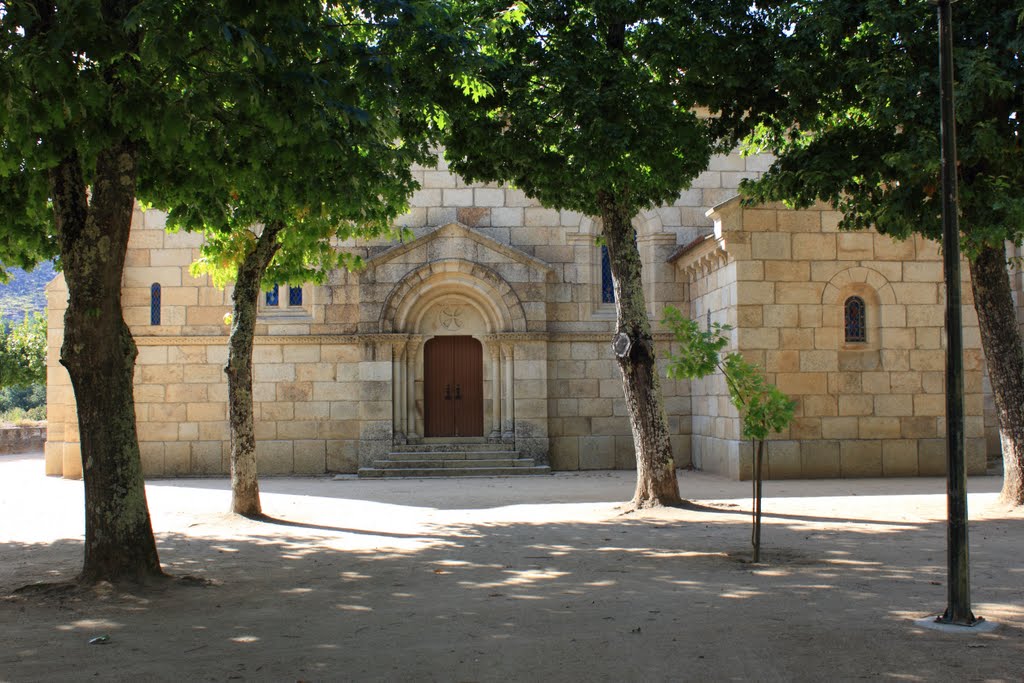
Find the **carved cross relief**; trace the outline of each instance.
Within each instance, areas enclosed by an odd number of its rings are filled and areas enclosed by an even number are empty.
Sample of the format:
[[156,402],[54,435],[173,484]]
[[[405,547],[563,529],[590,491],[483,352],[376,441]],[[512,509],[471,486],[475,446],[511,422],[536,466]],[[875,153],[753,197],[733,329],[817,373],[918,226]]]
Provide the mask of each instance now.
[[464,326],[463,313],[463,307],[456,304],[451,303],[447,304],[443,304],[439,307],[438,318],[438,323],[440,327],[453,332],[459,330]]

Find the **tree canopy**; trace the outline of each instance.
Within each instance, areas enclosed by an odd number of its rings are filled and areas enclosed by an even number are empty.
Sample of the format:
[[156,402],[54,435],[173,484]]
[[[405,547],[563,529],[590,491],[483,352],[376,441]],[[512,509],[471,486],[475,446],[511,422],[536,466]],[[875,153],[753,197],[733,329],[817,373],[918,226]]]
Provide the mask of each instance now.
[[[132,381],[136,349],[121,312],[120,288],[139,165],[151,157],[196,142],[180,139],[180,122],[189,116],[175,95],[193,85],[179,68],[197,49],[178,17],[208,15],[176,2],[51,2],[27,0],[0,4],[0,89],[5,99],[0,111],[0,242],[15,248],[26,263],[42,253],[59,252],[69,292],[61,359],[71,378],[78,401],[78,418],[85,485],[85,556],[81,578],[86,581],[152,577],[161,573],[145,497],[136,431]],[[206,49],[215,49],[217,43],[206,39]]]
[[[773,79],[787,95],[786,106],[759,127],[751,142],[758,147],[776,152],[780,158],[758,182],[745,184],[744,191],[758,200],[783,199],[804,207],[821,198],[843,211],[843,229],[873,228],[900,239],[916,233],[938,240],[941,236],[938,52],[938,29],[933,4],[925,0],[895,3],[881,1],[811,0],[790,5],[792,33],[780,46]],[[1024,161],[1024,1],[1004,0],[994,2],[957,4],[954,16],[957,138],[963,246],[968,255],[976,254],[982,245],[999,246],[1007,239],[1019,244],[1024,236]]]
[[[234,282],[228,374],[233,511],[246,515],[260,514],[253,421],[251,358],[259,291],[280,284],[322,283],[337,267],[355,268],[360,259],[341,247],[352,239],[395,235],[393,224],[417,186],[411,166],[434,163],[440,95],[453,89],[464,44],[458,39],[455,22],[442,5],[423,1],[399,3],[366,1],[358,4],[286,2],[232,24],[222,60],[208,64],[201,105],[210,110],[188,130],[219,153],[167,159],[167,167],[156,163],[143,173],[142,192],[158,207],[167,209],[169,227],[202,232],[206,238],[192,272],[210,274],[218,287]],[[244,84],[253,78],[263,85],[261,92],[249,93]],[[303,29],[293,33],[279,28],[290,23]]]
[[[933,4],[925,0],[887,1],[807,0],[785,6],[790,36],[779,44],[772,79],[787,97],[785,106],[760,122],[750,144],[774,152],[779,158],[759,181],[744,184],[743,189],[753,200],[786,200],[801,208],[821,199],[843,211],[841,229],[871,228],[900,239],[916,234],[938,240],[942,233],[938,28]],[[1020,247],[1024,239],[1024,76],[1024,1],[998,0],[992,2],[956,4],[952,24],[961,244],[970,269],[974,303],[998,415],[1005,475],[1001,499],[1015,505],[1024,504],[1024,356],[1008,274],[1005,240]]]
[[[302,175],[303,182],[268,184],[265,161],[296,172],[313,143],[325,144],[320,159],[337,152],[351,167],[332,171],[348,181],[348,219],[382,223],[393,210],[366,203],[367,216],[354,209],[354,194],[383,191],[394,204],[398,195],[371,179],[374,169],[387,173],[376,146],[364,143],[348,154],[331,147],[322,130],[340,124],[355,130],[380,126],[378,140],[402,145],[404,113],[373,122],[360,102],[360,90],[370,88],[382,109],[397,103],[386,97],[394,83],[387,76],[388,34],[368,32],[375,16],[386,29],[400,14],[410,18],[401,25],[426,30],[422,4],[391,2],[327,5],[313,1],[191,3],[180,0],[51,2],[28,0],[0,3],[0,89],[5,99],[0,112],[0,252],[5,263],[25,263],[59,249],[69,293],[61,360],[71,376],[78,407],[86,497],[86,543],[82,580],[94,581],[159,575],[160,569],[145,500],[135,422],[132,380],[136,348],[121,312],[121,280],[132,212],[137,198],[182,207],[171,220],[184,227],[221,226],[229,235],[236,227],[308,207],[309,224],[327,217],[314,200],[318,184],[333,180]],[[238,144],[250,153],[248,170],[240,167]],[[282,98],[301,93],[319,94],[286,102]],[[208,181],[208,192],[197,193],[196,182]],[[395,168],[408,162],[388,155]],[[248,208],[262,190],[259,207]]]
[[491,60],[483,78],[494,88],[452,119],[446,146],[454,169],[469,181],[508,180],[546,206],[599,216],[598,193],[611,191],[630,215],[652,206],[672,202],[707,166],[712,152],[729,152],[746,129],[746,104],[755,100],[763,107],[771,106],[777,97],[760,71],[771,57],[764,52],[778,34],[773,13],[743,2],[661,1],[638,3],[605,0],[517,3],[506,11],[507,3],[484,0],[470,4],[473,14],[490,20],[481,39]]
[[[198,104],[209,112],[192,120],[187,134],[218,150],[216,154],[179,155],[142,177],[140,193],[169,212],[168,226],[207,234],[199,270],[213,275],[217,285],[229,282],[256,237],[250,228],[277,220],[289,227],[278,235],[279,249],[267,271],[264,284],[321,281],[334,268],[353,264],[352,255],[336,248],[339,240],[388,234],[416,187],[410,165],[431,163],[436,157],[430,146],[436,135],[437,93],[452,83],[454,65],[462,46],[452,35],[453,22],[442,6],[426,2],[299,3],[282,3],[231,25],[222,63],[210,64]],[[245,89],[251,79],[260,79],[257,93]],[[280,30],[288,24],[303,27],[295,34]]]
[[707,166],[714,151],[728,152],[747,129],[746,107],[755,95],[766,108],[776,95],[759,79],[766,46],[780,33],[770,13],[748,3],[662,0],[641,3],[601,0],[506,4],[489,0],[459,3],[483,22],[480,41],[487,61],[483,78],[492,88],[450,117],[445,151],[452,168],[469,181],[507,181],[547,207],[572,210],[601,218],[601,236],[608,250],[617,310],[615,345],[637,456],[637,486],[632,503],[637,506],[677,504],[680,500],[655,361],[653,341],[642,287],[640,258],[631,221],[641,210],[674,201]]

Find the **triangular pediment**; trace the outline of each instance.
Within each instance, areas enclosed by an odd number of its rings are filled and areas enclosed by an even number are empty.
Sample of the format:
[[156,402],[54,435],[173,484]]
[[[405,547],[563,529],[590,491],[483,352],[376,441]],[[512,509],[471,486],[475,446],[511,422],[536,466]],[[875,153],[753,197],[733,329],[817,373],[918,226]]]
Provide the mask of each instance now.
[[483,264],[506,262],[518,263],[545,276],[554,271],[549,264],[519,249],[484,235],[460,223],[454,222],[429,230],[413,240],[390,248],[367,260],[367,270],[376,269],[387,264],[413,261],[421,263],[443,259],[462,259]]

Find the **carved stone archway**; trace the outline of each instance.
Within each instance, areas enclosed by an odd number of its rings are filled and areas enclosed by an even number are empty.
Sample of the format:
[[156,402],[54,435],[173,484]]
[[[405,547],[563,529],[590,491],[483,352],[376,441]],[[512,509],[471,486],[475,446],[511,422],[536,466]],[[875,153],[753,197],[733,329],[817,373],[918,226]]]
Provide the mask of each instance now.
[[526,332],[526,317],[518,297],[509,284],[490,268],[462,259],[446,259],[425,264],[407,274],[389,293],[382,308],[380,320],[380,331],[384,333],[419,333],[425,312],[441,298],[455,296],[477,309],[487,323],[487,333],[512,332]]
[[423,348],[426,341],[437,336],[470,336],[480,341],[484,349],[484,382],[489,405],[485,405],[485,433],[489,441],[513,442],[515,438],[514,399],[514,345],[504,337],[526,331],[526,317],[520,300],[509,284],[490,268],[462,259],[445,259],[426,264],[408,273],[390,292],[383,305],[380,320],[380,332],[403,335],[393,346],[393,435],[395,443],[417,442],[423,438],[425,409],[423,387],[425,374]]

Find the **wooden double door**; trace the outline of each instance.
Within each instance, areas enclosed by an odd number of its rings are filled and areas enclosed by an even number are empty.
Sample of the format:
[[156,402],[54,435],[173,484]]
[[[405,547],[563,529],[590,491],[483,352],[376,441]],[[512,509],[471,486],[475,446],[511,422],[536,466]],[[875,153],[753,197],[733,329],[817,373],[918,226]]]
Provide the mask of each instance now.
[[428,340],[424,346],[424,401],[425,437],[483,437],[483,383],[482,344],[471,336],[439,336]]

